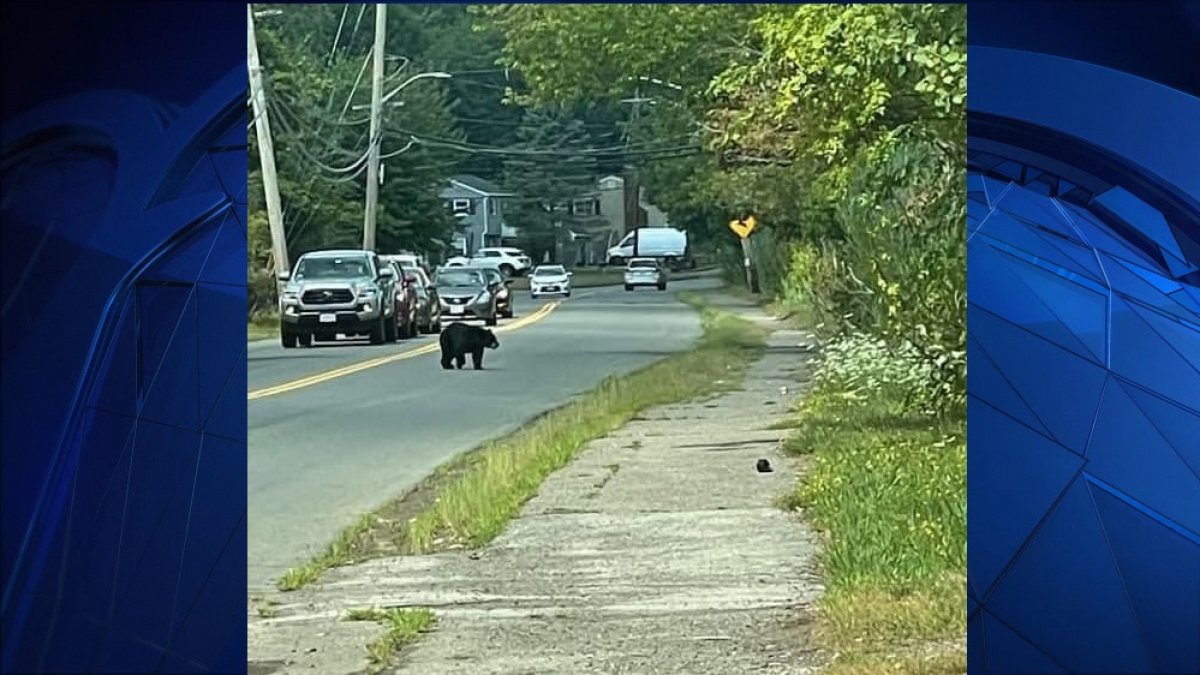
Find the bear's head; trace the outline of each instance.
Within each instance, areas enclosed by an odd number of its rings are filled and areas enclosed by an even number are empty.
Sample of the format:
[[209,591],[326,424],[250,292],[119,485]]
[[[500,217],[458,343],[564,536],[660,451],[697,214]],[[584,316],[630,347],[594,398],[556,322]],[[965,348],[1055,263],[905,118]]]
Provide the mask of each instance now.
[[485,331],[486,333],[486,339],[485,346],[490,349],[496,349],[499,347],[499,343],[493,331],[489,329]]

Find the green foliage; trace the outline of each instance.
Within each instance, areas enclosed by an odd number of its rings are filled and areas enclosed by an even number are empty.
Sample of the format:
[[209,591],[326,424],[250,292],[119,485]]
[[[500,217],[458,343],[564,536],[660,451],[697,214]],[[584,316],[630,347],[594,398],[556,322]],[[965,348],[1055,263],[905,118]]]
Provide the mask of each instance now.
[[892,341],[912,343],[935,368],[934,384],[938,390],[941,410],[960,409],[965,403],[965,227],[965,174],[962,164],[949,164],[933,144],[907,129],[887,136],[869,150],[851,177],[851,197],[839,206],[837,218],[845,233],[846,264],[863,286],[868,309],[859,325]]
[[653,77],[680,84],[696,93],[727,65],[730,50],[735,46],[742,27],[761,10],[759,5],[595,4],[579,5],[504,4],[481,7],[478,11],[506,39],[502,63],[521,72],[531,88],[526,98],[541,103],[566,103],[582,101],[614,100],[630,96],[637,77]]
[[721,101],[710,113],[711,122],[721,129],[715,144],[762,155],[788,158],[813,157],[832,163],[847,160],[888,129],[915,122],[934,128],[951,143],[960,141],[964,126],[965,80],[965,5],[816,5],[772,5],[751,23],[756,48],[745,48],[745,59],[730,66],[714,79],[709,91]]

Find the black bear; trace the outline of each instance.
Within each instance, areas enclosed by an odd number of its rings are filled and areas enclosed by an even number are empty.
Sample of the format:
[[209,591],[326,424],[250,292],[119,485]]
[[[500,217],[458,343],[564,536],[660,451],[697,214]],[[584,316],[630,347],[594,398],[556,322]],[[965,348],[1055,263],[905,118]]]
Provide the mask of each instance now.
[[465,364],[467,353],[471,354],[474,370],[483,369],[483,357],[485,348],[490,349],[495,349],[499,347],[499,342],[491,330],[459,323],[452,323],[442,331],[439,341],[441,350],[441,365],[443,369],[452,369],[452,361],[455,367],[462,369]]

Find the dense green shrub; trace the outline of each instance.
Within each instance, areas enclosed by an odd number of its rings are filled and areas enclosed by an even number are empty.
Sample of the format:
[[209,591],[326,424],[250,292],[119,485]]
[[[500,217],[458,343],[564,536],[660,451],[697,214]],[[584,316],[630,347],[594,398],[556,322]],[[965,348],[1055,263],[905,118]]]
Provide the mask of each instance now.
[[829,216],[835,222],[819,229],[837,232],[839,237],[802,241],[792,246],[786,277],[779,294],[785,302],[805,305],[828,336],[859,332],[882,338],[895,348],[911,350],[930,367],[930,378],[921,385],[929,391],[930,405],[940,412],[960,409],[965,401],[965,180],[961,165],[933,142],[909,128],[895,130],[862,152],[849,167],[843,193]]

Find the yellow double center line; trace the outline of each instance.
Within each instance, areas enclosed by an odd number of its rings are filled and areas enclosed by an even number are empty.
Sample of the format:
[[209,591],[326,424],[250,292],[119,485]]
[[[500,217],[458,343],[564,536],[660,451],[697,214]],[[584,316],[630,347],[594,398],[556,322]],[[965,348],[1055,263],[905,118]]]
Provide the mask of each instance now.
[[[436,341],[417,348],[382,357],[367,360],[280,384],[248,392],[248,400],[255,400],[290,392],[319,384],[392,363],[440,351],[440,346]],[[555,301],[544,305],[531,314],[494,329],[495,333],[515,330],[532,324],[549,315],[561,302]]]

